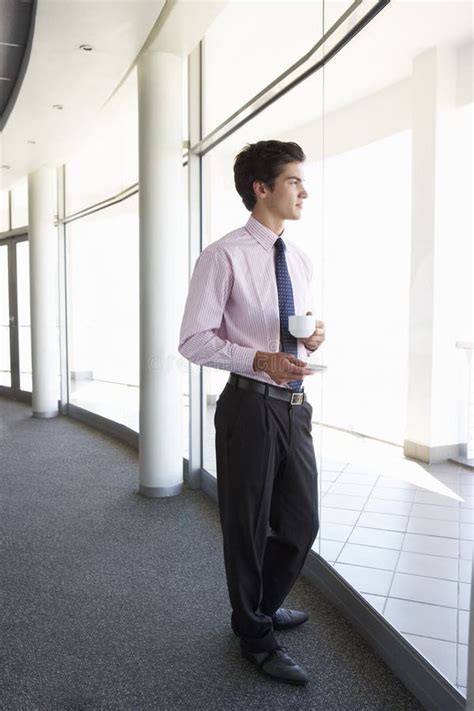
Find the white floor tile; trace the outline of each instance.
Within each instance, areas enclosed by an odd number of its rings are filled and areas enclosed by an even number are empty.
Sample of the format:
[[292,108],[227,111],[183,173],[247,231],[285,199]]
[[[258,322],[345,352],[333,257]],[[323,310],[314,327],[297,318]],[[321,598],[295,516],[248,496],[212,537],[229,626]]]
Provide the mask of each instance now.
[[452,581],[441,580],[435,581],[431,578],[412,575],[396,572],[390,591],[390,597],[428,603],[450,607],[457,608],[458,594],[458,587],[456,582]]
[[445,537],[459,539],[459,523],[450,521],[445,521],[441,523],[439,521],[432,519],[420,518],[411,516],[408,524],[407,531],[413,533],[425,534],[437,536],[438,535]]
[[466,645],[458,644],[458,666],[457,683],[462,686],[467,686],[467,676],[468,654],[468,648]]
[[461,582],[459,584],[459,597],[458,606],[460,609],[470,611],[471,585]]
[[322,469],[321,478],[322,481],[327,481],[332,482],[336,481],[339,476],[339,472]]
[[389,622],[400,632],[455,642],[457,633],[457,610],[445,607],[422,603],[389,598],[387,602],[384,615]]
[[408,516],[399,516],[381,513],[363,512],[360,516],[358,524],[365,527],[376,528],[383,530],[389,530],[405,532],[408,521]]
[[393,575],[392,571],[378,570],[371,568],[345,564],[337,562],[334,567],[347,581],[351,585],[359,592],[364,593],[369,593],[379,595],[387,595]]
[[472,578],[472,561],[468,560],[464,560],[460,559],[459,562],[459,580],[462,582],[471,584]]
[[379,499],[372,497],[365,503],[364,511],[382,513],[386,513],[400,515],[409,515],[412,507],[412,501],[391,501],[384,499]]
[[332,485],[330,493],[333,494],[349,496],[359,496],[367,498],[372,490],[373,487],[371,485],[367,485],[352,483],[348,483],[342,482],[340,478],[337,482]]
[[346,543],[338,558],[338,562],[351,564],[361,566],[365,566],[382,570],[394,570],[399,556],[399,551],[395,550],[369,546]]
[[376,486],[373,490],[371,497],[376,498],[380,500],[397,501],[408,501],[410,502],[414,500],[415,494],[415,490],[391,489]]
[[467,560],[472,560],[474,543],[471,541],[459,540],[460,552],[460,558]]
[[456,643],[444,641],[408,634],[403,635],[421,654],[453,684],[455,684],[456,678]]
[[322,458],[322,469],[323,471],[339,473],[346,469],[347,462],[339,460]]
[[349,463],[345,469],[343,474],[354,474],[373,477],[375,476],[378,478],[382,473],[369,465],[365,466],[359,463]]
[[347,469],[346,471],[342,472],[338,481],[342,484],[352,484],[369,486],[372,488],[374,484],[375,484],[379,477],[378,475],[370,474],[363,474],[347,473]]
[[390,488],[395,489],[416,490],[416,485],[410,482],[400,479],[392,478],[394,477],[381,476],[377,484],[378,487]]
[[430,464],[428,469],[434,476],[438,473],[443,474],[443,473],[450,474],[458,474],[461,466],[453,462],[445,461],[435,464]]
[[368,497],[350,496],[332,494],[330,490],[323,498],[323,505],[335,508],[350,510],[354,510],[360,512],[363,508],[367,498]]
[[458,642],[462,644],[468,644],[469,636],[469,618],[470,614],[469,611],[463,610],[459,610],[458,617]]
[[327,540],[321,540],[319,552],[321,556],[325,559],[330,562],[335,562],[338,556],[344,545],[343,542]]
[[474,509],[474,497],[472,496],[463,496],[461,501],[460,504],[461,508],[467,508]]
[[462,539],[474,541],[474,524],[465,523],[461,523],[460,526],[460,538]]
[[421,518],[434,519],[441,521],[459,521],[460,514],[459,507],[451,507],[434,505],[419,503],[414,503],[411,513],[412,516]]
[[366,528],[356,525],[353,530],[349,538],[349,543],[372,546],[400,550],[402,546],[404,537],[404,532],[377,530],[376,532],[371,528]]
[[351,525],[355,524],[360,515],[358,511],[327,507],[323,502],[321,513],[321,518],[323,522],[325,521],[333,523],[343,523],[347,525]]
[[416,492],[414,499],[415,503],[418,503],[443,506],[457,508],[460,506],[460,502],[458,499],[452,498],[446,495],[439,494],[434,492],[427,492],[425,489],[420,491]]
[[325,540],[340,541],[345,542],[353,530],[353,526],[339,523],[334,523],[326,520],[325,516],[321,522],[321,526],[319,534],[320,539]]
[[456,687],[460,694],[461,693],[466,699],[467,695],[467,688],[463,686],[457,685],[457,687]]
[[474,510],[469,508],[461,508],[460,511],[460,521],[463,523],[474,523]]
[[[459,564],[458,560],[451,558],[428,555],[403,551],[400,556],[397,568],[397,572],[409,573],[426,577],[437,578],[454,581],[458,581]],[[433,585],[437,584],[433,582]]]
[[418,534],[407,533],[403,543],[403,550],[416,553],[422,553],[450,557],[458,559],[460,550],[459,541],[454,539]]
[[378,612],[382,613],[384,606],[386,598],[383,596],[375,595],[364,593],[363,596]]

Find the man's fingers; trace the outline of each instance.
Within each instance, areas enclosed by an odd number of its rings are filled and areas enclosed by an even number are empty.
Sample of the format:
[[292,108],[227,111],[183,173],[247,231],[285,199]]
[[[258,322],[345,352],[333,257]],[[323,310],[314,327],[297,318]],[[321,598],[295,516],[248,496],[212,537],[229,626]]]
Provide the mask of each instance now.
[[308,365],[303,361],[299,360],[295,358],[294,360],[288,362],[286,370],[293,375],[301,376],[308,375],[312,375],[314,371],[306,366]]
[[292,364],[303,367],[306,366],[306,362],[302,360],[297,358],[298,357],[291,355],[287,355],[287,360]]

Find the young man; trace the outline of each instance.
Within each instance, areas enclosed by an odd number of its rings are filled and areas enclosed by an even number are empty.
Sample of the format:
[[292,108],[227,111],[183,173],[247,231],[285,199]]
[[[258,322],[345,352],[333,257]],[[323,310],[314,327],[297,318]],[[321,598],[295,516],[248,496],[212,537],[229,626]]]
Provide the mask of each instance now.
[[303,685],[309,680],[307,674],[276,641],[273,630],[292,628],[306,621],[308,614],[279,607],[297,579],[318,530],[317,471],[311,432],[312,409],[302,388],[304,378],[312,373],[304,359],[325,341],[324,323],[316,321],[312,336],[298,340],[288,332],[288,316],[307,313],[311,305],[311,262],[304,252],[282,237],[286,220],[299,220],[307,194],[303,182],[304,153],[296,143],[269,140],[246,146],[234,160],[235,186],[251,216],[245,226],[231,232],[203,250],[194,268],[181,328],[179,352],[193,363],[232,371],[229,380],[217,402],[215,417],[218,497],[223,537],[225,567],[232,611],[231,626],[240,641],[242,654],[267,674],[282,681]]

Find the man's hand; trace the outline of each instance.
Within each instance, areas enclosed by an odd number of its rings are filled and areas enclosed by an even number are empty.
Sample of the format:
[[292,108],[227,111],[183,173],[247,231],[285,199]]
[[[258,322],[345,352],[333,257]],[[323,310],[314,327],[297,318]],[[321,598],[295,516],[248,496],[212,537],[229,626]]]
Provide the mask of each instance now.
[[[316,350],[324,342],[325,338],[325,327],[323,322],[319,320],[315,320],[315,330],[312,335],[306,338],[298,338],[309,350]],[[306,315],[312,315],[312,312],[307,312]]]
[[314,374],[314,371],[307,367],[305,361],[299,359],[292,355],[282,352],[275,353],[258,351],[256,354],[253,365],[255,371],[259,371],[266,372],[277,385],[282,385],[295,380],[302,380],[305,376]]

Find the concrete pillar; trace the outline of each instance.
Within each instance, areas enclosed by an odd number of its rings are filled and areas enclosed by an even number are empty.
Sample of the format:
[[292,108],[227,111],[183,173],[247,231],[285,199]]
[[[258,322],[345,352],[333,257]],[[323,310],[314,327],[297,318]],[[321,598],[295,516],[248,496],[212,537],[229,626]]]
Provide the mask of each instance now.
[[54,168],[43,167],[28,176],[28,208],[29,230],[31,338],[32,360],[32,403],[33,417],[48,418],[57,416],[59,392],[58,383],[59,364],[58,355],[58,282],[57,231],[54,225],[54,218],[56,211],[56,172]]
[[466,331],[466,305],[469,301],[469,285],[462,277],[465,262],[470,252],[468,231],[458,216],[462,213],[464,197],[458,191],[458,163],[467,137],[456,133],[456,56],[453,49],[436,46],[416,57],[413,64],[412,91],[412,208],[408,388],[406,436],[404,451],[406,455],[428,463],[443,461],[460,453],[465,428],[460,407],[462,388],[459,383],[459,362],[456,343]]
[[150,51],[139,58],[138,67],[139,147],[140,277],[140,386],[139,491],[148,497],[163,497],[181,493],[183,478],[183,431],[182,360],[177,351],[185,285],[186,263],[182,247],[184,243],[182,151],[182,59],[174,54]]

